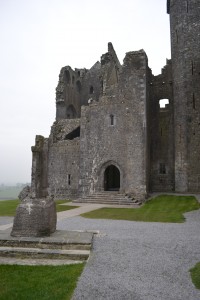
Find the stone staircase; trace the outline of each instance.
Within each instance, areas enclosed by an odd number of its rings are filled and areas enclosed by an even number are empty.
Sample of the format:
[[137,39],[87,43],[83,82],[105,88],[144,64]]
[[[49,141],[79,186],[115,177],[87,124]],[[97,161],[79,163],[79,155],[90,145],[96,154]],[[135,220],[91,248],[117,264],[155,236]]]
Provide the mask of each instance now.
[[38,237],[11,237],[8,231],[0,232],[0,263],[10,263],[24,264],[24,260],[28,264],[55,264],[53,265],[59,264],[80,263],[87,260],[89,257],[92,243],[93,233],[87,232],[61,231],[57,231],[49,237],[40,238]]
[[74,200],[73,201],[73,202],[78,203],[89,203],[98,204],[117,205],[134,205],[134,206],[142,204],[137,200],[133,199],[129,196],[124,194],[117,191],[105,191],[103,192],[99,192],[91,195],[85,196],[81,198]]

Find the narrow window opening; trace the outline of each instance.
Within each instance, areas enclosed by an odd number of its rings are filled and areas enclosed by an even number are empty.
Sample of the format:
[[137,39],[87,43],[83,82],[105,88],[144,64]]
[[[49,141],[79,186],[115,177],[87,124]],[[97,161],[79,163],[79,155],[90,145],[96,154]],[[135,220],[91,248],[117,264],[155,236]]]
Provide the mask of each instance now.
[[81,82],[78,80],[76,83],[76,88],[77,92],[81,93],[79,92],[81,92],[82,85],[81,87]]
[[159,173],[162,174],[166,174],[166,165],[164,163],[160,163]]
[[103,80],[101,80],[101,89],[103,93]]
[[80,77],[80,71],[78,71],[78,77]]
[[64,73],[65,82],[68,84],[70,84],[71,80],[70,74],[68,70],[67,69]]
[[110,117],[110,125],[114,125],[114,115],[111,114]]
[[178,44],[178,31],[176,29],[176,38]]
[[71,185],[71,174],[68,174],[68,185]]
[[196,109],[195,94],[193,92],[193,109]]
[[192,60],[192,75],[194,75],[194,64]]
[[186,2],[186,8],[187,14],[189,11],[189,4],[187,0]]
[[94,93],[94,89],[93,86],[90,86],[89,93],[92,94]]
[[72,84],[74,84],[75,78],[76,77],[72,76]]

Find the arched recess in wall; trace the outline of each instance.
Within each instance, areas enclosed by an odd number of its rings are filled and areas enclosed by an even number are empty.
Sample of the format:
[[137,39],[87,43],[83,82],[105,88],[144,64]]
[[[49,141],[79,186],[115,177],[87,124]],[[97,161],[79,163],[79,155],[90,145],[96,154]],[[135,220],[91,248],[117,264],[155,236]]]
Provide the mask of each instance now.
[[77,114],[76,110],[72,104],[68,106],[66,111],[66,115],[67,119],[72,119],[77,118]]
[[76,88],[77,92],[81,93],[79,92],[81,92],[82,85],[81,87],[81,82],[78,80],[76,83]]
[[159,100],[159,104],[160,110],[162,108],[166,108],[166,107],[169,103],[169,99],[161,99]]
[[107,191],[119,191],[120,189],[120,172],[118,168],[114,165],[110,165],[105,169],[104,176],[104,190]]
[[71,78],[70,74],[68,70],[65,70],[64,75],[64,79],[66,83],[66,84],[70,84],[71,80]]

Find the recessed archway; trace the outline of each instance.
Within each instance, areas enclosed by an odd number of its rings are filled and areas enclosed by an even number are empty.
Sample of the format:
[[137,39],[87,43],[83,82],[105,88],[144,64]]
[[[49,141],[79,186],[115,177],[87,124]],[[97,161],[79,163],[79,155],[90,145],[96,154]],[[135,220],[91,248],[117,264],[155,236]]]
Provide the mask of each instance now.
[[106,169],[104,173],[104,190],[107,191],[119,191],[120,189],[120,173],[119,169],[115,166],[113,165],[109,165]]

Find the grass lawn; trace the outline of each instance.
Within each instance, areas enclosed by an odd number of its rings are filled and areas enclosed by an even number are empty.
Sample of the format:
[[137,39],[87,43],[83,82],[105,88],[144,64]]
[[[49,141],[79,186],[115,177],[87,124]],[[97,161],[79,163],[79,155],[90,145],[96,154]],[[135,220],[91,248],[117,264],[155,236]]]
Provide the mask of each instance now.
[[7,265],[0,265],[0,299],[3,300],[44,300],[48,299],[49,300],[66,300],[70,299],[76,286],[77,281],[83,270],[85,264],[79,264],[75,265],[55,266],[29,266]]
[[194,284],[197,289],[200,289],[200,263],[197,263],[194,268],[191,269],[190,272],[193,284]]
[[156,222],[166,222],[179,223],[184,222],[185,218],[184,219],[183,213],[199,209],[200,205],[194,196],[190,196],[161,195],[156,197],[145,203],[142,207],[138,208],[104,208],[83,214],[81,215],[86,218],[104,219],[123,220],[133,221]]
[[[17,205],[20,203],[20,200],[6,200],[4,201],[0,201],[0,216],[14,216],[15,214]],[[77,208],[77,206],[59,205],[60,204],[68,202],[67,200],[57,200],[56,203],[56,208],[57,212],[64,211],[72,209]]]
[[195,267],[190,270],[190,274],[192,279],[192,281],[198,290],[199,288],[200,290],[200,262],[198,263],[197,263]]

